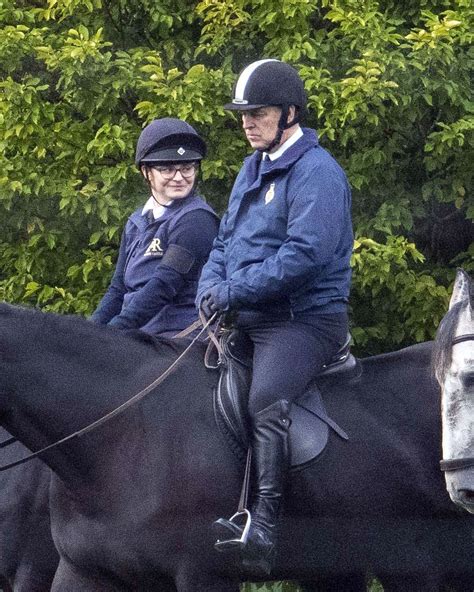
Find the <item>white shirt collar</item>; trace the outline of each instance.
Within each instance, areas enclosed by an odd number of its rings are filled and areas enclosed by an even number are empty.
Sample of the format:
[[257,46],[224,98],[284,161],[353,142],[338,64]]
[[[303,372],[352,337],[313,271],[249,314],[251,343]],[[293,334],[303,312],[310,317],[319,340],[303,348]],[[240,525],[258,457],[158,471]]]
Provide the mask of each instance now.
[[152,195],[147,201],[144,206],[142,210],[142,215],[144,215],[151,210],[153,214],[155,220],[159,218],[164,214],[166,210],[166,206],[170,204],[172,200],[168,201],[167,204],[163,205],[158,204]]
[[263,152],[264,158],[268,157],[272,162],[282,156],[284,152],[294,144],[303,136],[303,131],[299,125],[297,129],[275,152],[271,153]]

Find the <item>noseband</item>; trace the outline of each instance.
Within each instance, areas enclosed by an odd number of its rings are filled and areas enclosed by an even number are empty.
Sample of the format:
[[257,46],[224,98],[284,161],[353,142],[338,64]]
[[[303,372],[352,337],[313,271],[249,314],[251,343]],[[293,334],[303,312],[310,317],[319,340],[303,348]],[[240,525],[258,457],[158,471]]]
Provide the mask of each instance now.
[[[474,457],[463,457],[465,458],[453,459],[444,459],[440,461],[440,469],[444,472],[466,469],[469,468],[474,467]],[[468,341],[474,341],[474,334],[470,333],[472,334],[467,334],[456,337],[452,340],[452,345]]]

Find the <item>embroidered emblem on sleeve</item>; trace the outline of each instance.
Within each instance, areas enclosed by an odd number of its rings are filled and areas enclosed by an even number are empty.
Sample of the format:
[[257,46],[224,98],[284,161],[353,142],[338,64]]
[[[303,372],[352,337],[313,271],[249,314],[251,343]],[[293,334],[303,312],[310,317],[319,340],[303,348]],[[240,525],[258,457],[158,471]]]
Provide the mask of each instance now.
[[162,257],[164,252],[161,246],[161,240],[158,238],[154,238],[150,243],[145,253],[144,254],[145,258],[147,256],[151,256]]
[[265,205],[266,205],[273,200],[275,193],[275,183],[271,183],[271,184],[266,194],[265,195]]

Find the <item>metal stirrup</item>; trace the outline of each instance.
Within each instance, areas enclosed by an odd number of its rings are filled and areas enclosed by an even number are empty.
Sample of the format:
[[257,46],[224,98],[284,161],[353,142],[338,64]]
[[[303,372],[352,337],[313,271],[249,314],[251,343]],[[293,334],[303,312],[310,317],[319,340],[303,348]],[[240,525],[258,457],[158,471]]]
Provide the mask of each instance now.
[[[219,551],[225,551],[234,548],[241,548],[246,545],[252,520],[251,514],[247,507],[250,482],[251,465],[252,453],[252,449],[249,447],[247,455],[244,478],[237,512],[231,516],[229,520],[223,520],[221,524],[229,528],[235,529],[236,537],[222,541],[218,539],[214,546]],[[241,527],[238,523],[239,519],[243,519],[243,524]],[[217,524],[220,524],[218,519]]]

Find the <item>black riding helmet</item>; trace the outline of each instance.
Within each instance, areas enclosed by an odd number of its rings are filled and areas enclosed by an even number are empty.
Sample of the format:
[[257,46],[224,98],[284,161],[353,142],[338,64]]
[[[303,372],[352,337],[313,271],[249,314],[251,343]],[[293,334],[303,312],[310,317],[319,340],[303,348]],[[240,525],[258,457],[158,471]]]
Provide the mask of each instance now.
[[153,121],[143,129],[137,142],[135,162],[138,167],[144,164],[156,164],[166,162],[181,162],[200,161],[205,157],[207,149],[204,141],[192,126],[182,120],[173,118],[164,118]]
[[[264,59],[252,63],[242,70],[234,86],[232,102],[223,106],[227,110],[247,111],[266,106],[280,106],[282,110],[276,137],[266,149],[268,151],[279,143],[284,130],[296,124],[301,120],[306,108],[307,100],[303,82],[295,69],[289,65],[276,59]],[[287,122],[290,105],[296,106],[296,113],[292,121]]]

